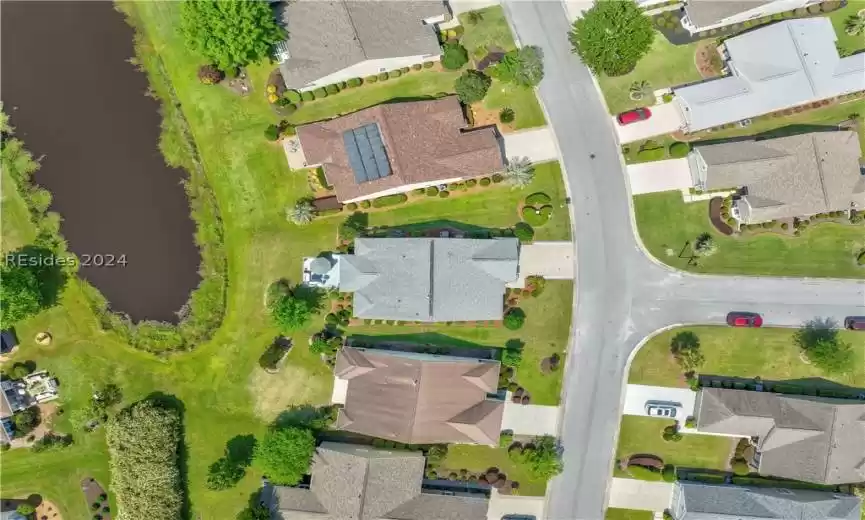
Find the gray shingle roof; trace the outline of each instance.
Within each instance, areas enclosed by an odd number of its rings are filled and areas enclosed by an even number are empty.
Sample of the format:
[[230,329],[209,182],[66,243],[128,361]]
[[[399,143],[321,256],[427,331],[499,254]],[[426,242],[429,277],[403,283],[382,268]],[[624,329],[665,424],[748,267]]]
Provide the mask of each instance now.
[[488,398],[488,394],[496,394],[500,364],[496,361],[359,348],[345,346],[337,355],[334,372],[336,376],[348,381],[345,406],[340,410],[336,427],[340,429],[410,444],[427,444],[444,442],[475,443],[496,446],[500,435],[504,404],[502,400]]
[[774,2],[776,0],[688,0],[685,10],[689,18],[696,27],[705,27],[716,24],[734,15]]
[[[317,448],[311,472],[311,482],[308,489],[268,486],[263,490],[262,497],[277,519],[290,520],[370,520],[387,519],[410,520],[482,520],[486,518],[487,501],[483,498],[462,499],[458,497],[438,496],[429,499],[420,491],[425,460],[421,452],[387,451],[364,446],[325,442]],[[440,517],[433,505],[449,513]]]
[[752,487],[706,484],[684,481],[679,481],[674,486],[671,510],[675,520],[854,520],[860,520],[861,500],[854,496],[811,490]]
[[780,22],[730,38],[725,43],[731,75],[675,89],[676,100],[683,112],[689,131],[701,130],[803,104],[865,89],[865,52],[841,59],[835,46],[837,37],[828,18],[810,18]]
[[280,67],[287,88],[301,88],[318,79],[366,60],[407,56],[440,54],[439,42],[432,26],[423,24],[423,20],[446,14],[448,10],[442,1],[426,0],[386,1],[368,0],[293,0],[280,6],[278,14],[289,35],[286,45],[290,56]]
[[747,195],[738,204],[743,220],[748,223],[850,209],[852,203],[865,208],[865,177],[860,172],[860,149],[857,133],[848,131],[818,132],[758,141],[754,140],[695,146],[695,151],[707,165],[706,189],[747,187]]
[[502,318],[505,284],[518,278],[519,241],[514,238],[492,239],[408,238],[360,238],[355,241],[355,254],[339,256],[340,291],[354,292],[354,316],[361,318],[421,321],[460,321],[497,320]]
[[805,481],[826,484],[839,484],[865,481],[865,403],[855,401],[714,388],[703,388],[697,399],[697,429],[706,432],[732,434],[759,438],[757,449],[761,453],[759,473]]

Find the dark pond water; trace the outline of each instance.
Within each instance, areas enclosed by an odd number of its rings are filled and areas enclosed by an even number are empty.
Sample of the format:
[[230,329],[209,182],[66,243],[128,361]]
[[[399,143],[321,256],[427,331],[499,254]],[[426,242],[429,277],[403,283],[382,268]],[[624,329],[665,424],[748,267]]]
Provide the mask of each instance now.
[[[181,184],[185,172],[167,167],[157,147],[160,121],[157,102],[146,95],[148,80],[127,61],[133,56],[133,31],[109,1],[78,2],[0,1],[0,94],[17,132],[35,156],[44,158],[35,180],[54,194],[52,209],[63,216],[62,232],[73,252],[94,264],[80,268],[80,275],[98,288],[118,311],[127,312],[134,320],[153,319],[172,321],[199,280],[197,272],[200,257],[193,240],[194,226],[189,216],[189,205]],[[105,266],[110,256],[126,259],[127,265]]]

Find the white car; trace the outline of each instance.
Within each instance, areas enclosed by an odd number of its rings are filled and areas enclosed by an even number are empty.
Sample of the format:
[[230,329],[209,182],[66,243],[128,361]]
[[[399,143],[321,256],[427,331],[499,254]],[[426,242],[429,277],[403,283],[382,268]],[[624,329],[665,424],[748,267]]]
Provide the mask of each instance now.
[[652,417],[669,418],[676,418],[679,410],[681,409],[681,404],[677,403],[662,402],[656,401],[647,401],[645,407],[647,415]]

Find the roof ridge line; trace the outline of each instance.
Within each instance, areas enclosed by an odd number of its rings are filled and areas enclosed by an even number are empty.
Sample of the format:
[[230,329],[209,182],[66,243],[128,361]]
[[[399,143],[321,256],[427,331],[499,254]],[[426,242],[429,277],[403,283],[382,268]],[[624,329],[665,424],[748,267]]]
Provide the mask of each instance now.
[[832,406],[832,420],[829,435],[830,436],[828,444],[824,470],[822,475],[825,481],[829,473],[829,467],[836,435],[836,431],[835,424],[837,420],[838,409],[836,406]]
[[351,25],[354,36],[362,53],[367,60],[370,59],[362,42],[355,23],[352,16],[351,12],[348,7],[348,3],[347,0],[339,0],[344,9],[350,25]]
[[814,154],[817,170],[817,174],[819,178],[821,191],[823,195],[824,208],[830,208],[829,199],[825,181],[825,177],[823,167],[819,153],[818,144],[814,135],[810,135],[810,139],[814,150]]
[[814,82],[808,69],[807,65],[803,59],[802,50],[799,45],[799,43],[792,28],[792,25],[789,19],[786,23],[786,29],[796,50],[796,55],[810,88],[812,97],[816,97],[817,93],[815,87]]

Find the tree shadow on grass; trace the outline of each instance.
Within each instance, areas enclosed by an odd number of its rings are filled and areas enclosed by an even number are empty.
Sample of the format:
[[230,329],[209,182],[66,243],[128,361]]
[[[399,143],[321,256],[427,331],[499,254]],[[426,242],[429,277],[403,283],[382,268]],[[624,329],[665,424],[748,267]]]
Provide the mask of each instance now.
[[388,334],[384,335],[352,334],[348,341],[351,346],[372,348],[398,352],[410,352],[445,355],[481,359],[497,359],[499,349],[448,336],[437,332],[423,332],[412,334]]
[[245,435],[238,435],[228,441],[226,445],[226,455],[230,462],[238,466],[245,467],[251,466],[254,450],[257,443],[256,438],[251,434]]
[[182,494],[181,517],[184,520],[190,520],[192,507],[189,491],[189,478],[188,461],[189,457],[185,433],[185,406],[183,402],[173,395],[157,391],[148,395],[144,400],[148,400],[163,408],[176,411],[180,419],[180,441],[178,447],[178,468],[180,475],[181,488]]

